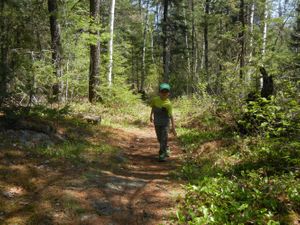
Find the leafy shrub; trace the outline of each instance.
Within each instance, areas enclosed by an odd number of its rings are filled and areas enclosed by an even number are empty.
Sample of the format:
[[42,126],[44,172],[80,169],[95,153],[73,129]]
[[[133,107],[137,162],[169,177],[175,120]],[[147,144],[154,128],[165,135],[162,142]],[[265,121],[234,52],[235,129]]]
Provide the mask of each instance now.
[[299,129],[299,112],[300,108],[298,103],[294,100],[287,101],[284,105],[277,102],[273,96],[269,99],[258,97],[254,101],[249,101],[243,110],[242,118],[238,122],[239,128],[242,133],[253,134],[259,134],[267,136],[281,136],[296,133]]
[[280,224],[277,217],[279,213],[285,214],[289,210],[291,210],[291,205],[299,204],[300,190],[300,185],[299,181],[293,173],[278,176],[266,177],[259,171],[242,171],[241,177],[232,176],[231,178],[220,175],[217,177],[206,177],[195,185],[191,185],[187,186],[187,193],[179,212],[177,213],[177,217],[180,224],[256,224]]

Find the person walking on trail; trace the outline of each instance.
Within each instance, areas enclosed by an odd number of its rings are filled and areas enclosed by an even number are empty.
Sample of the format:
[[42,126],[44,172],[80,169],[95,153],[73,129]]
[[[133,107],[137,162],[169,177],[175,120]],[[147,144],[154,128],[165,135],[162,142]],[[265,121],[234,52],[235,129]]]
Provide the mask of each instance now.
[[175,124],[172,112],[172,105],[169,99],[170,89],[170,85],[166,83],[162,83],[159,87],[159,96],[154,97],[151,101],[151,107],[152,107],[150,115],[150,123],[154,122],[155,131],[156,133],[157,139],[160,145],[159,154],[159,161],[164,162],[162,161],[166,161],[166,157],[170,156],[169,155],[168,138],[168,134],[170,122],[171,119],[171,126],[172,124],[171,130],[176,137],[176,135]]

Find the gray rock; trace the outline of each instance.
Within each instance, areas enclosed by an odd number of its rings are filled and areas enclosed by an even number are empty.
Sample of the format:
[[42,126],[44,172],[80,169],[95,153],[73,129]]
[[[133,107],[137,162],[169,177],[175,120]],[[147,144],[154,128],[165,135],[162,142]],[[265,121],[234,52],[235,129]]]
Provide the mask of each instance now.
[[121,154],[116,155],[114,156],[114,160],[118,163],[124,163],[128,160]]
[[107,216],[111,215],[115,212],[119,210],[120,209],[116,208],[112,207],[112,206],[108,201],[104,200],[105,201],[100,200],[96,200],[98,201],[93,202],[93,207],[97,213],[99,215],[103,215]]
[[105,183],[105,187],[112,190],[119,191],[123,191],[123,190],[122,186],[111,183],[107,183],[106,185]]
[[15,193],[13,192],[8,191],[4,191],[2,194],[6,197],[8,198],[12,198],[15,197]]
[[81,222],[85,222],[93,220],[97,218],[97,215],[93,214],[84,214],[86,215],[82,215],[80,219]]

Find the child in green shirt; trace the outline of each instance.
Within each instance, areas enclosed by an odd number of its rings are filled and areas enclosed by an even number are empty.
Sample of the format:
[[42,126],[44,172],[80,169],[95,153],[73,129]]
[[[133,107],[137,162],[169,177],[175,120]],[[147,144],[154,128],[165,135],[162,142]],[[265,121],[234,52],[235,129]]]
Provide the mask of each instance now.
[[159,161],[165,161],[165,158],[168,157],[168,133],[170,122],[171,119],[171,123],[172,127],[171,130],[176,137],[176,133],[174,120],[172,112],[172,106],[170,101],[168,97],[169,97],[170,91],[170,85],[166,83],[162,83],[159,87],[159,96],[154,97],[151,102],[151,106],[152,108],[150,116],[150,122],[154,122],[155,130],[158,141],[160,145],[159,156]]

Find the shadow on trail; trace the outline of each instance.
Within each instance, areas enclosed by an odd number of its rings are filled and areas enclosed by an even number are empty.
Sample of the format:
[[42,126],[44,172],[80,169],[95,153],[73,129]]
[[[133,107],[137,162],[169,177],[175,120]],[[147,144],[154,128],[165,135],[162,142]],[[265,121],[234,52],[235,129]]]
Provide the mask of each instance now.
[[[92,161],[70,161],[66,159],[56,159],[15,148],[0,148],[0,223],[14,223],[21,220],[18,224],[104,224],[137,225],[158,224],[168,217],[173,204],[171,200],[173,185],[177,182],[169,175],[179,164],[178,153],[179,149],[172,140],[170,144],[174,154],[167,162],[161,163],[157,161],[158,145],[153,135],[145,132],[137,138],[136,134],[114,129],[110,131],[104,130],[97,135],[104,137],[100,140],[107,142],[119,151],[115,152],[113,156],[105,158],[105,153],[96,153]],[[22,193],[13,193],[13,197],[2,194],[11,188],[19,188]],[[75,139],[78,134],[74,134]]]
[[[172,189],[170,185],[174,180],[171,183],[172,178],[169,173],[176,169],[180,164],[178,157],[171,156],[167,162],[158,162],[157,158],[158,152],[158,145],[155,138],[138,138],[133,136],[127,148],[123,149],[122,157],[126,158],[126,163],[119,169],[112,171],[103,172],[98,181],[88,181],[98,185],[98,188],[102,190],[103,196],[94,201],[93,205],[97,207],[98,214],[110,215],[114,224],[156,224],[164,218],[168,218],[167,210],[172,207],[169,197],[172,196]],[[179,150],[174,142],[169,143],[173,149],[173,154],[177,155]],[[94,197],[90,196],[91,200]]]

